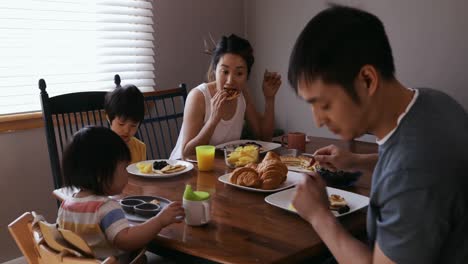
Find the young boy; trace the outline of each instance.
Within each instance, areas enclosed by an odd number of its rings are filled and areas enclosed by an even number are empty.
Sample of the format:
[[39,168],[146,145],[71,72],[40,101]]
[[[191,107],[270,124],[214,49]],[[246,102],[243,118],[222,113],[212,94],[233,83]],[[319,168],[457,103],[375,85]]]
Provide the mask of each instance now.
[[134,137],[138,129],[140,123],[144,118],[144,96],[136,86],[132,85],[126,85],[122,87],[118,87],[114,90],[106,95],[105,100],[105,111],[112,130],[122,138],[129,148],[131,155],[131,163],[135,163],[146,159],[146,145],[138,139]]

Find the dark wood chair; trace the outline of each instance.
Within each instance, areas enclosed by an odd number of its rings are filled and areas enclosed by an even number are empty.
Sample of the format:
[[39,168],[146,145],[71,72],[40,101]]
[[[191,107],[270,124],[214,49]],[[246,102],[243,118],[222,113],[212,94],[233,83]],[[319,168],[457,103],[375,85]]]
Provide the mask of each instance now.
[[106,93],[105,91],[82,92],[72,93],[49,97],[46,88],[46,82],[40,78],[39,83],[40,94],[47,142],[54,185],[54,189],[58,189],[62,187],[63,181],[61,170],[60,161],[65,147],[75,132],[84,127],[89,125],[104,126],[109,126],[104,111],[104,100]]
[[[104,108],[105,91],[81,92],[66,94],[50,97],[46,90],[46,83],[42,78],[38,83],[41,91],[41,101],[50,161],[54,184],[56,190],[62,187],[63,181],[61,170],[60,161],[65,147],[75,132],[85,126],[92,125],[109,127]],[[144,93],[145,97],[145,116],[138,130],[136,137],[143,141],[147,147],[147,159],[157,159],[168,158],[176,142],[181,128],[185,103],[187,95],[186,84],[181,84],[178,88]],[[121,85],[120,75],[115,75],[114,82],[117,87]]]
[[147,146],[147,159],[168,159],[176,143],[181,129],[183,118],[185,102],[187,97],[186,84],[180,84],[178,88],[145,93],[145,117],[140,126],[137,135]]

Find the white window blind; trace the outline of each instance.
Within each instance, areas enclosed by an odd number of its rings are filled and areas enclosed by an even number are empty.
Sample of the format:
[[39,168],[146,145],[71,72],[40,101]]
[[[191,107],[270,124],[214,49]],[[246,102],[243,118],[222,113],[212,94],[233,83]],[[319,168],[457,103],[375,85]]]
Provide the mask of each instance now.
[[107,90],[114,87],[113,78],[115,74],[120,74],[123,83],[131,83],[141,88],[152,88],[154,84],[154,61],[153,14],[151,0],[17,0],[12,1],[0,1],[0,114],[21,113],[40,110],[38,79],[45,79],[49,96],[72,92],[91,90]]

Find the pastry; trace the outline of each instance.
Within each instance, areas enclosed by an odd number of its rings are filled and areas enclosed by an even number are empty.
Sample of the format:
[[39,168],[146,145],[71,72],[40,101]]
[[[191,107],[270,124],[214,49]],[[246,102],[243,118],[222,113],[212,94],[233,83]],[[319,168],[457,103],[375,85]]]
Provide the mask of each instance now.
[[317,169],[318,164],[313,157],[305,156],[300,155],[302,156],[295,157],[291,156],[281,156],[280,158],[282,162],[288,166],[294,167],[298,167],[315,172]]
[[291,156],[281,156],[280,158],[283,163],[288,166],[292,166],[297,167],[301,166],[302,160],[300,158]]
[[228,95],[226,99],[228,100],[232,100],[236,98],[240,95],[239,91],[235,88],[231,87],[224,87],[223,89],[226,91]]
[[300,167],[301,167],[305,169],[316,172],[319,164],[315,160],[313,157],[303,156],[301,156],[297,157],[301,160]]
[[256,170],[251,168],[245,167],[241,168],[239,168],[233,171],[229,179],[231,183],[243,186],[258,188],[261,184],[260,178]]
[[288,170],[286,165],[282,162],[277,154],[272,152],[268,152],[263,160],[260,164],[250,163],[244,167],[235,169],[231,174],[229,179],[231,183],[243,186],[258,188],[269,190],[278,188],[282,184],[284,183],[287,177]]
[[187,167],[184,165],[178,164],[172,165],[168,164],[170,165],[167,165],[161,169],[159,170],[153,170],[155,173],[160,174],[168,174],[178,172],[183,170]]
[[329,201],[330,205],[329,207],[331,210],[338,211],[340,214],[348,212],[350,209],[345,199],[339,195],[333,194],[332,193],[329,197]]
[[245,166],[247,168],[251,168],[255,170],[257,169],[258,165],[259,164],[254,163],[250,163]]

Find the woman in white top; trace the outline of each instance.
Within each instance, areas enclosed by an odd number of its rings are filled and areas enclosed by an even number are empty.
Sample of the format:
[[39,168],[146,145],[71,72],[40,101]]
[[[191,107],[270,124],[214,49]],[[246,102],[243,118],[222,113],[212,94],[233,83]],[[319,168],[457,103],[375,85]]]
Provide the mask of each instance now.
[[189,94],[185,106],[183,124],[176,146],[171,154],[170,159],[179,159],[195,153],[195,147],[199,145],[216,145],[234,140],[240,139],[243,125],[246,118],[255,136],[268,142],[272,138],[274,126],[274,104],[275,96],[281,84],[281,78],[279,74],[265,71],[262,88],[265,98],[265,111],[263,116],[258,113],[248,91],[247,82],[254,60],[252,47],[248,41],[233,34],[228,37],[223,36],[213,52],[208,74],[209,83],[204,83],[193,89]]

